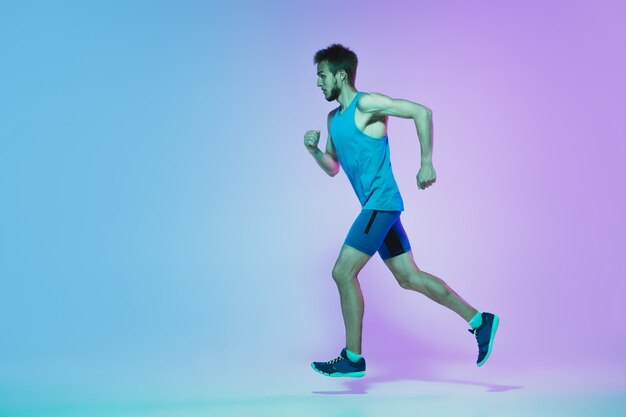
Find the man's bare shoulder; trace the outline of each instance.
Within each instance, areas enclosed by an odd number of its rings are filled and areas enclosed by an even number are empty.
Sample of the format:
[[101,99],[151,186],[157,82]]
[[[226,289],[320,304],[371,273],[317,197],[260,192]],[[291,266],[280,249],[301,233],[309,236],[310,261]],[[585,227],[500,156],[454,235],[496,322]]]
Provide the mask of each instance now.
[[382,108],[391,98],[387,96],[378,92],[369,92],[367,93],[363,92],[359,98],[357,103],[357,107],[360,111],[367,112],[374,112]]
[[430,115],[431,110],[422,105],[406,99],[392,98],[386,95],[379,93],[363,94],[358,103],[358,109],[362,112],[405,118],[413,118],[418,117],[423,114]]

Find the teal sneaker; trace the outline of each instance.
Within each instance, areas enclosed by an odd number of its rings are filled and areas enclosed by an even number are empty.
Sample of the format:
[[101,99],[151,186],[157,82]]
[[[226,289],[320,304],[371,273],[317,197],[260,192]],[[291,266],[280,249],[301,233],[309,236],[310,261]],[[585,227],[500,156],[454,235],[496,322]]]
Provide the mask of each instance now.
[[483,365],[490,355],[492,348],[494,339],[499,323],[499,317],[491,313],[487,313],[483,312],[481,315],[482,321],[481,325],[474,329],[468,329],[469,332],[475,335],[478,345],[479,351],[477,360],[477,364],[479,367]]
[[365,374],[366,365],[364,357],[356,362],[353,362],[348,359],[345,347],[341,352],[340,356],[327,362],[312,362],[311,367],[319,373],[331,377],[363,377]]

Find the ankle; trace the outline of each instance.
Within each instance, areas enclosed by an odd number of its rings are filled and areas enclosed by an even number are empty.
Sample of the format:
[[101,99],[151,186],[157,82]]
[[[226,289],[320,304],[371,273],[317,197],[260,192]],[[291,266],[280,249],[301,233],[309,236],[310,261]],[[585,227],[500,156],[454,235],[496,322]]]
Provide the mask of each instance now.
[[473,318],[468,321],[468,324],[472,327],[470,328],[474,329],[478,327],[482,324],[482,314],[479,310],[473,317]]
[[346,348],[346,354],[349,360],[353,362],[357,362],[358,361],[362,358],[362,354],[351,351]]

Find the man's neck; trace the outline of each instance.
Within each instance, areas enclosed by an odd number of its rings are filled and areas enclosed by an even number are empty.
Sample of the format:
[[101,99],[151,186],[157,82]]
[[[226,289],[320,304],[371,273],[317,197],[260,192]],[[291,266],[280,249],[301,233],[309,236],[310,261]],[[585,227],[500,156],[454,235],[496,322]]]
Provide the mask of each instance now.
[[348,88],[343,89],[340,94],[337,100],[341,105],[341,112],[344,112],[346,109],[350,104],[358,92],[357,90],[351,87],[346,87]]

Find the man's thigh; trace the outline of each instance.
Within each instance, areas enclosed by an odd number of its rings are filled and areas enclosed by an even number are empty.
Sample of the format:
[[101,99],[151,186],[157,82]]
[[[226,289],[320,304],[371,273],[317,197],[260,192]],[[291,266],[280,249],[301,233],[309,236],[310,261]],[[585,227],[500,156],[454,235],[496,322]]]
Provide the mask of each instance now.
[[399,255],[385,259],[384,262],[385,264],[396,278],[400,281],[404,279],[409,279],[411,276],[416,274],[420,271],[414,260],[413,256],[412,251],[408,251]]
[[333,269],[333,277],[337,279],[338,278],[350,279],[356,276],[369,260],[371,256],[361,251],[346,244],[344,244],[337,259]]

